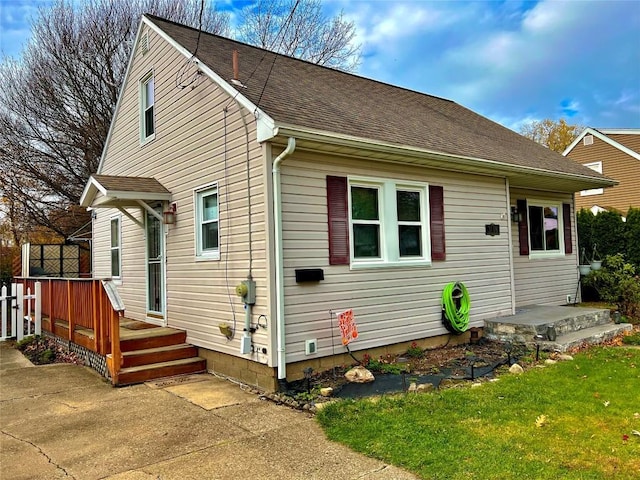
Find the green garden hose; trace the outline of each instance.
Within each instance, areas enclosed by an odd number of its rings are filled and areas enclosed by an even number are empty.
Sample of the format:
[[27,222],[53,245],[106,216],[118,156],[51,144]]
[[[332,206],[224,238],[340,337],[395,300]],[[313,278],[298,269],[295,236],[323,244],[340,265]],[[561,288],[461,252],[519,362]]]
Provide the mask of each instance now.
[[471,304],[468,292],[465,286],[462,282],[451,282],[445,286],[442,296],[442,321],[445,327],[451,332],[457,335],[464,333],[468,329],[469,323],[469,313]]

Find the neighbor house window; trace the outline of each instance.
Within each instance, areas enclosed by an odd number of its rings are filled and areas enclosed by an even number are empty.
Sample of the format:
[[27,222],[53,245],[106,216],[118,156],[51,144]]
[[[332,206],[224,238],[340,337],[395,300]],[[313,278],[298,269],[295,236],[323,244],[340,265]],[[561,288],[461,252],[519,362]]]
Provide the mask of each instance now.
[[155,123],[154,112],[155,94],[154,79],[153,74],[148,74],[141,82],[141,141],[145,142],[153,139],[155,135]]
[[[597,188],[595,189],[584,190],[580,192],[580,196],[586,196],[604,194],[604,188]],[[584,166],[589,168],[601,174],[603,173],[603,168],[602,163],[600,160],[599,162],[595,162],[584,164]]]
[[427,199],[428,186],[424,184],[406,184],[393,181],[370,181],[366,179],[354,179],[349,182],[351,253],[352,265],[365,265],[422,262],[429,262]]
[[110,222],[110,242],[111,264],[111,276],[114,278],[121,278],[121,234],[120,217],[113,217]]
[[219,247],[219,219],[218,196],[217,186],[211,186],[195,191],[196,217],[196,257],[204,259],[219,259],[220,252]]

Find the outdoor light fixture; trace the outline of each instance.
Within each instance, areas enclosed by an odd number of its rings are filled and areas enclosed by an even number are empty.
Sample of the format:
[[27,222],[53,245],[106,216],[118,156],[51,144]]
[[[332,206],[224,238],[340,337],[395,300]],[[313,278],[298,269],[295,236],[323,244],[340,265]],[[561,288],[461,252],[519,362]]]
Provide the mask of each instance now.
[[163,212],[163,223],[165,224],[172,225],[176,223],[176,214],[177,206],[175,202],[170,204],[167,210]]
[[522,213],[518,212],[517,206],[511,206],[511,221],[515,223],[519,223],[522,219]]

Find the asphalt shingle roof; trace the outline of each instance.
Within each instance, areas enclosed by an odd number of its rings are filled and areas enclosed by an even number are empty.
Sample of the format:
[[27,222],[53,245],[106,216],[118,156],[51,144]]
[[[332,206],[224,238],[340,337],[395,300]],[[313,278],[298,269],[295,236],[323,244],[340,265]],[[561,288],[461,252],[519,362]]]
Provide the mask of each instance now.
[[[233,49],[239,52],[240,81],[248,88],[238,88],[242,94],[268,114],[277,124],[315,129],[404,146],[414,147],[451,155],[478,158],[524,167],[529,167],[564,173],[606,178],[452,101],[398,87],[278,54],[212,34],[202,33],[196,56],[225,80],[230,81],[233,76],[232,57]],[[190,52],[195,52],[198,36],[198,30],[146,14],[153,23]]]

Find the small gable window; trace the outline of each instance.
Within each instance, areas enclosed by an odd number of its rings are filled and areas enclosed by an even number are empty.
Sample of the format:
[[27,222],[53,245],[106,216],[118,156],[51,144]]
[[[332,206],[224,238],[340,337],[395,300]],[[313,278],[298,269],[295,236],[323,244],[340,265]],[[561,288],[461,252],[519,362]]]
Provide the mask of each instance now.
[[155,90],[153,73],[149,73],[141,82],[140,96],[141,100],[141,142],[143,143],[152,140],[155,136],[155,119],[154,114],[155,94]]
[[219,219],[218,196],[217,186],[209,186],[195,191],[196,217],[196,257],[200,259],[214,259],[216,260],[220,258],[219,240]]
[[111,277],[116,278],[121,278],[121,231],[120,216],[111,218],[110,225],[110,242],[111,264]]

